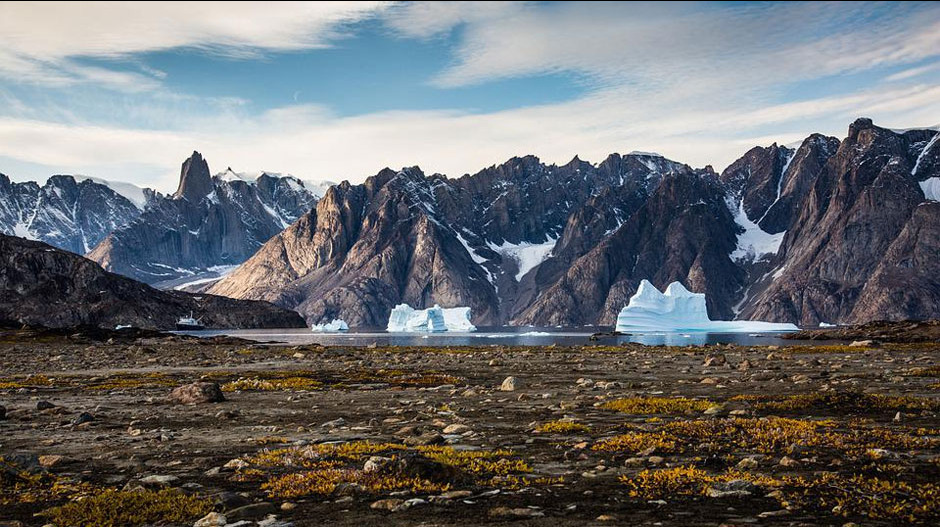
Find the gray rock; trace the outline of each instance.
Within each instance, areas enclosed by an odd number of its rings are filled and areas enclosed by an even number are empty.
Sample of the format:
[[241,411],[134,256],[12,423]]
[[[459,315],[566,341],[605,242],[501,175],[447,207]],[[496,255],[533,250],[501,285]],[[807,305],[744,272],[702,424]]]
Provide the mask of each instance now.
[[497,507],[490,509],[488,513],[490,517],[497,518],[531,518],[544,516],[544,513],[535,509],[525,508]]
[[500,386],[500,391],[514,391],[521,388],[523,384],[522,381],[513,376],[509,376],[503,380]]
[[73,425],[79,425],[90,422],[94,421],[95,417],[91,414],[87,412],[81,412],[72,422]]
[[227,519],[225,515],[217,512],[210,512],[210,513],[198,520],[193,525],[193,527],[224,527],[227,523]]
[[389,499],[384,499],[378,500],[370,504],[371,509],[379,510],[394,511],[405,502],[401,499],[391,498]]
[[277,511],[277,507],[271,503],[267,502],[260,502],[239,507],[226,512],[226,517],[230,520],[246,520],[264,517]]
[[376,456],[371,456],[365,463],[363,467],[363,472],[380,472],[384,470],[392,461],[392,459],[388,457]]
[[218,383],[210,382],[196,382],[189,384],[180,386],[172,390],[169,396],[169,400],[176,403],[189,405],[222,402],[225,398]]
[[179,481],[179,477],[172,475],[150,475],[139,479],[139,482],[144,485],[151,486],[169,486],[178,481]]

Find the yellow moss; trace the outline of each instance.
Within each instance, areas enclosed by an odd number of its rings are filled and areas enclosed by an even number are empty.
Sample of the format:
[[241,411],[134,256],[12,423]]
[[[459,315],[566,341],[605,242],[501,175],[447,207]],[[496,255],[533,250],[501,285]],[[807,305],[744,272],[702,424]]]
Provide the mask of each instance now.
[[365,457],[393,451],[407,450],[406,446],[402,444],[390,443],[375,443],[363,441],[352,442],[336,444],[321,444],[311,445],[302,448],[307,456],[316,455],[326,457],[332,457],[350,460],[360,460]]
[[653,447],[664,453],[676,453],[691,450],[715,452],[734,450],[755,451],[768,454],[784,452],[792,444],[835,449],[849,455],[860,456],[869,448],[886,448],[911,450],[934,448],[940,443],[925,431],[896,432],[885,428],[859,426],[846,429],[837,429],[833,421],[816,421],[772,417],[759,419],[733,418],[729,419],[678,421],[667,423],[655,432],[632,432],[597,443],[593,448],[600,451],[611,451],[634,453]]
[[253,440],[258,444],[262,445],[275,444],[282,444],[290,442],[289,438],[281,436],[266,436],[262,437],[256,438]]
[[266,468],[300,467],[309,469],[320,468],[330,468],[338,466],[339,462],[327,461],[322,460],[318,452],[307,447],[302,448],[296,447],[288,447],[290,448],[272,449],[266,449],[244,459],[252,466]]
[[654,448],[657,453],[675,453],[683,450],[674,436],[668,435],[664,432],[632,432],[606,439],[597,443],[592,446],[592,450],[599,451],[612,451],[630,453],[635,453]]
[[844,476],[833,473],[826,473],[812,480],[800,478],[788,478],[784,480],[792,499],[808,503],[843,517],[858,517],[873,520],[885,520],[897,522],[919,523],[940,518],[940,485],[933,483],[920,483],[914,484],[894,479],[888,480],[861,475]]
[[704,495],[712,484],[737,480],[746,480],[759,485],[766,485],[774,483],[770,479],[739,471],[732,470],[718,474],[712,474],[692,466],[681,466],[672,468],[656,470],[644,470],[634,476],[620,476],[620,481],[626,486],[628,495],[645,499],[657,499],[670,498],[677,495],[691,496],[696,495]]
[[932,398],[911,396],[895,396],[857,392],[825,392],[794,395],[778,400],[758,403],[755,408],[763,410],[786,411],[798,411],[813,408],[818,408],[841,412],[858,412],[871,411],[872,409],[913,411],[926,410],[934,411],[940,409],[940,400]]
[[13,389],[28,388],[49,387],[54,385],[53,380],[46,376],[41,374],[27,376],[21,380],[17,380],[12,378],[0,379],[0,389]]
[[679,415],[703,411],[717,404],[710,401],[694,399],[683,397],[632,397],[619,399],[605,403],[602,408],[630,414],[674,414]]
[[539,433],[571,434],[582,433],[586,433],[590,431],[590,427],[588,425],[566,421],[557,420],[544,423],[536,427],[535,431]]
[[513,481],[524,486],[530,485],[523,475],[531,471],[531,467],[523,461],[511,458],[511,452],[503,450],[483,451],[459,451],[447,446],[422,446],[411,449],[403,445],[392,443],[351,442],[340,444],[324,444],[276,449],[267,449],[244,459],[250,466],[238,472],[246,474],[242,481],[259,480],[264,473],[269,479],[262,487],[272,497],[285,499],[306,495],[322,495],[332,493],[339,485],[350,484],[363,492],[378,492],[390,490],[409,490],[413,492],[431,492],[449,489],[449,484],[421,479],[398,473],[394,464],[389,470],[378,473],[364,473],[359,466],[364,458],[374,455],[383,455],[395,459],[407,452],[415,453],[448,468],[441,471],[440,478],[459,476],[458,480],[463,481],[465,476],[480,486],[498,480]]
[[465,473],[475,476],[501,476],[516,472],[530,472],[531,468],[522,460],[508,459],[511,453],[505,450],[483,451],[459,451],[447,446],[421,446],[416,449],[430,459],[447,466],[453,467]]
[[20,469],[0,456],[0,505],[6,505],[18,503],[47,503],[78,496],[88,495],[94,491],[94,487],[87,483],[75,481],[47,473],[34,474]]
[[387,475],[351,469],[338,469],[331,468],[327,469],[288,474],[274,478],[263,484],[261,488],[267,492],[270,497],[278,499],[288,499],[311,495],[330,495],[340,484],[354,484],[361,490],[371,493],[405,490],[417,493],[443,492],[449,489],[449,485],[438,484],[424,479],[397,475]]
[[174,489],[166,489],[158,491],[129,491],[108,490],[87,498],[70,502],[64,505],[50,509],[44,513],[52,523],[60,527],[111,527],[174,523],[188,523],[210,512],[213,507],[210,500],[184,494]]
[[913,371],[910,375],[914,376],[935,377],[940,377],[940,366],[932,366],[928,367],[920,368]]

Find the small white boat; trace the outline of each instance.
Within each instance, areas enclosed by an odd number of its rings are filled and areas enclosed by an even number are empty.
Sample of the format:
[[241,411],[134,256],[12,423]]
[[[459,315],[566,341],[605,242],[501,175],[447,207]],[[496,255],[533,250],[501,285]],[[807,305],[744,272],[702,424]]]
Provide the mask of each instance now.
[[192,312],[188,317],[183,317],[179,318],[176,324],[176,330],[186,330],[190,331],[199,330],[204,330],[205,326],[201,323],[201,319],[197,319],[193,318]]

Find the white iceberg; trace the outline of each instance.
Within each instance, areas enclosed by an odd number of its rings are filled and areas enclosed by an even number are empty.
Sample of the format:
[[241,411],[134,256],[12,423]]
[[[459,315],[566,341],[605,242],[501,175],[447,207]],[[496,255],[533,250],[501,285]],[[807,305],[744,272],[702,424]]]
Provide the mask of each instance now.
[[399,304],[390,313],[387,331],[392,332],[441,332],[445,331],[468,332],[476,331],[476,327],[470,322],[470,307],[442,308],[436,304],[432,307],[418,311],[407,304]]
[[616,331],[625,333],[632,332],[669,331],[702,331],[731,333],[742,332],[762,332],[795,331],[799,329],[794,325],[787,323],[775,323],[756,321],[712,321],[707,316],[705,294],[689,292],[680,282],[672,282],[666,289],[665,293],[661,292],[647,280],[642,280],[636,292],[631,298],[628,305],[621,310],[617,318]]
[[317,324],[312,326],[311,329],[312,332],[322,332],[326,333],[331,332],[337,332],[348,331],[348,325],[344,320],[340,319],[335,319],[330,322],[323,324]]

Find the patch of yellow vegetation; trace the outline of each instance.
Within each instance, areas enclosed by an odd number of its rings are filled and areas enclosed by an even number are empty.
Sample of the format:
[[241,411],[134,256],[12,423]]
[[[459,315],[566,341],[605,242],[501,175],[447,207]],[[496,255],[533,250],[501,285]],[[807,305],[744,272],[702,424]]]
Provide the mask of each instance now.
[[48,503],[73,497],[87,495],[93,493],[94,487],[87,483],[74,481],[47,473],[39,473],[35,474],[22,470],[0,456],[0,505],[7,505],[19,503]]
[[713,474],[693,466],[680,466],[672,468],[655,470],[644,470],[633,476],[620,476],[620,481],[626,486],[628,495],[645,499],[657,499],[670,498],[677,495],[689,496],[704,495],[712,484],[737,480],[745,480],[758,485],[764,485],[775,484],[773,480],[748,473],[734,470],[730,470],[723,473]]
[[886,448],[911,450],[934,448],[940,443],[924,430],[897,432],[885,428],[856,426],[846,429],[838,429],[833,421],[818,421],[770,417],[748,419],[740,418],[709,420],[675,421],[665,424],[656,432],[632,432],[611,438],[596,444],[594,450],[634,453],[653,447],[661,453],[679,453],[689,450],[716,452],[735,450],[754,451],[769,454],[784,452],[792,444],[836,449],[848,455],[861,456],[869,448]]
[[444,465],[452,467],[462,472],[475,476],[503,476],[514,473],[531,471],[531,467],[522,460],[510,459],[511,452],[504,450],[482,451],[484,450],[470,451],[456,450],[452,447],[442,446],[421,446],[416,449],[426,457]]
[[541,424],[536,427],[535,431],[539,433],[570,434],[585,433],[590,432],[590,427],[584,424],[561,420],[554,421],[551,421]]
[[844,476],[833,473],[826,473],[814,479],[792,478],[785,479],[785,484],[790,487],[791,499],[814,505],[844,517],[859,517],[874,520],[884,520],[896,522],[917,523],[940,519],[940,485],[933,483],[920,483],[914,484],[894,479],[889,480],[861,475]]
[[940,365],[936,366],[933,366],[921,368],[915,370],[909,375],[913,376],[934,377],[940,377]]
[[213,507],[211,500],[187,495],[172,488],[156,491],[127,491],[109,490],[47,510],[44,514],[58,527],[116,527],[158,524],[189,523],[211,511]]
[[665,414],[680,415],[703,411],[717,404],[707,400],[694,399],[683,397],[631,397],[611,401],[604,404],[603,408],[625,413],[642,415],[651,414]]
[[363,491],[371,493],[406,490],[416,493],[442,492],[449,489],[449,485],[436,483],[420,478],[397,475],[386,475],[352,469],[327,468],[319,470],[288,474],[274,478],[263,484],[261,488],[267,492],[270,497],[278,499],[289,499],[312,495],[330,495],[342,484],[353,484]]
[[935,411],[940,409],[940,401],[934,398],[911,396],[897,396],[856,392],[823,392],[788,396],[782,399],[763,402],[759,402],[755,407],[760,410],[786,411],[790,412],[817,408],[840,412],[862,412],[874,410],[893,410],[913,411],[928,410]]
[[676,436],[662,432],[631,432],[609,438],[594,444],[591,450],[600,451],[605,451],[635,453],[652,449],[659,453],[676,453],[683,449],[678,445]]
[[46,376],[41,374],[36,375],[30,375],[20,380],[13,378],[0,379],[0,389],[12,389],[29,388],[50,387],[54,385],[53,380]]

